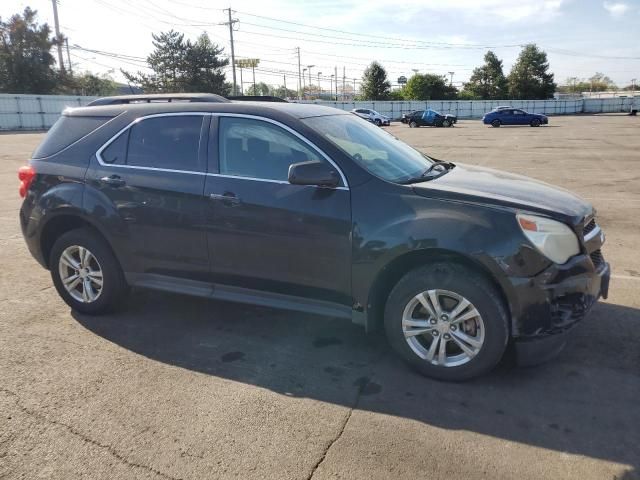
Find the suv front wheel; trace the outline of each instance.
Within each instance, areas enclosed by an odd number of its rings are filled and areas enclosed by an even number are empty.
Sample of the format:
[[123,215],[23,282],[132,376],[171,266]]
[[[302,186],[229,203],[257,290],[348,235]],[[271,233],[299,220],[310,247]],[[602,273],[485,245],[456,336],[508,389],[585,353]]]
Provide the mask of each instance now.
[[111,250],[104,240],[89,229],[82,228],[66,232],[56,240],[51,251],[49,265],[53,282],[59,294],[70,307],[79,312],[90,314],[99,314],[112,311],[122,303],[126,296],[128,289],[127,285],[118,262]]
[[454,263],[440,262],[413,270],[404,276],[393,289],[387,301],[384,320],[386,333],[392,347],[411,365],[424,375],[442,380],[461,381],[481,375],[494,368],[503,356],[509,336],[507,312],[497,291],[484,277]]

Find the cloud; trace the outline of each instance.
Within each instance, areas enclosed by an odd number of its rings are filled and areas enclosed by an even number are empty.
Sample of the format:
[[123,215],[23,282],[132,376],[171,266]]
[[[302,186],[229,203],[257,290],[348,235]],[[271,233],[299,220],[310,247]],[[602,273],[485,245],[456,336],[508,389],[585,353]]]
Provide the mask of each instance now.
[[630,8],[628,4],[621,2],[613,2],[605,1],[602,6],[608,11],[611,16],[616,17],[620,17],[624,15]]

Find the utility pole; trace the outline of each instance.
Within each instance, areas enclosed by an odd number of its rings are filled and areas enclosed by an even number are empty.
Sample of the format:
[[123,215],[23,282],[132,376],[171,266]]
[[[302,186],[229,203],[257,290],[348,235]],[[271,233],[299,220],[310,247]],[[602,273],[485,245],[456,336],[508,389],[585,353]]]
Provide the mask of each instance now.
[[338,79],[337,70],[337,66],[334,66],[335,85],[335,100],[337,103],[338,99]]
[[240,74],[240,93],[243,97],[244,94],[243,83],[243,70],[242,66],[239,66]]
[[239,21],[236,19],[232,19],[232,11],[230,7],[226,10],[228,13],[228,22],[224,22],[223,25],[229,25],[230,41],[231,58],[232,66],[233,90],[233,94],[237,95],[236,69],[235,58],[234,46],[233,33],[233,25]]
[[297,47],[298,67],[298,99],[301,100],[302,98],[304,88],[303,81],[304,83],[304,78],[301,71],[301,64],[300,47]]
[[67,55],[69,70],[70,75],[73,76],[72,66],[71,63],[69,47],[68,42],[68,38],[65,37],[65,42]]
[[60,32],[58,15],[57,6],[57,0],[52,0],[53,8],[55,29],[56,35],[56,39],[58,55],[59,67],[61,73],[65,74],[65,69],[63,60],[62,45],[62,36]]
[[287,93],[286,78],[286,74],[283,74],[284,87],[285,99],[287,95]]
[[320,77],[322,74],[322,72],[318,72],[317,74],[318,78],[318,98],[320,98],[322,93],[322,91]]
[[353,95],[355,101],[356,91],[356,80],[354,77],[353,82]]
[[346,79],[346,68],[347,67],[343,66],[343,80],[342,97],[342,101],[346,100],[345,99],[345,95]]
[[449,71],[451,72],[448,72],[451,77],[450,80],[450,88],[452,85],[453,81],[453,77],[455,72]]

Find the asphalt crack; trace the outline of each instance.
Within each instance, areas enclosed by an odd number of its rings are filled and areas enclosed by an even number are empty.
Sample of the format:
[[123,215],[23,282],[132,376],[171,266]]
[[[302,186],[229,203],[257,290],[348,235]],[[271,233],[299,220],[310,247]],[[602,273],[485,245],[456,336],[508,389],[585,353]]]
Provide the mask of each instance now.
[[[336,436],[330,441],[319,459],[315,464],[308,475],[305,480],[312,480],[316,472],[325,460],[329,452],[333,446],[342,436],[351,418],[353,413],[358,407],[361,398],[366,392],[368,385],[372,383],[371,379],[368,377],[362,377],[355,382],[358,386],[357,394],[354,402],[347,413]],[[373,364],[372,366],[380,362],[385,355],[384,352]],[[360,381],[364,379],[367,381]]]
[[24,413],[46,423],[63,428],[73,435],[78,437],[84,442],[105,450],[122,463],[132,468],[141,469],[145,470],[163,478],[170,480],[183,480],[179,478],[171,476],[150,466],[131,461],[121,454],[110,445],[102,443],[89,437],[72,426],[56,420],[51,419],[40,413],[27,407],[22,404],[20,396],[16,393],[5,388],[0,387],[0,391],[12,397],[20,410]]

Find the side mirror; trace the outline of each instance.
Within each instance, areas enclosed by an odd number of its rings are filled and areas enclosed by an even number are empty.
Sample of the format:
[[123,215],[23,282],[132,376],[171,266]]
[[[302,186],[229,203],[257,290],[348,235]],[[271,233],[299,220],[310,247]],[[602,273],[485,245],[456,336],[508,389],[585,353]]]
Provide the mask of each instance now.
[[307,161],[289,165],[288,178],[289,183],[296,185],[312,185],[330,188],[336,188],[339,184],[339,178],[337,172],[331,166],[324,162],[318,161]]

